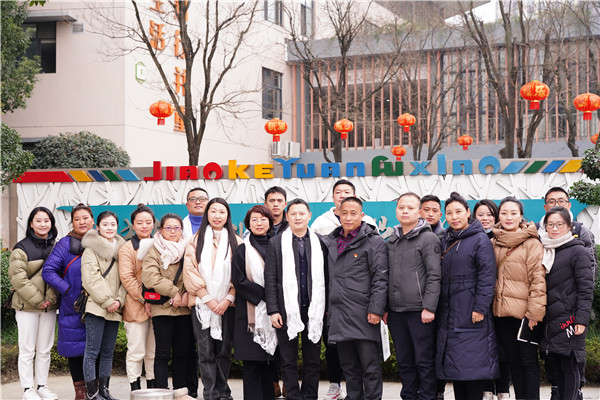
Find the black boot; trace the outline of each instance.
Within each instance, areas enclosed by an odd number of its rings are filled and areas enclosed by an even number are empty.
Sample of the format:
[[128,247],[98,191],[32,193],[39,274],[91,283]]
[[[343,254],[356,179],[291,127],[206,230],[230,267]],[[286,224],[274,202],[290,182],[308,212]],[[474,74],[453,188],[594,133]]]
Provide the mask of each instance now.
[[118,400],[110,395],[108,388],[109,386],[109,381],[110,377],[100,377],[99,380],[99,392],[101,396],[102,396],[104,400]]
[[156,387],[155,385],[155,381],[154,379],[148,380],[147,378],[146,383],[147,389],[155,388]]
[[132,391],[136,390],[140,390],[141,388],[140,382],[140,378],[138,377],[136,381],[132,382],[130,382],[131,390]]
[[91,380],[93,381],[87,381],[85,382],[86,392],[86,399],[89,400],[106,400],[99,392],[98,385],[96,380]]

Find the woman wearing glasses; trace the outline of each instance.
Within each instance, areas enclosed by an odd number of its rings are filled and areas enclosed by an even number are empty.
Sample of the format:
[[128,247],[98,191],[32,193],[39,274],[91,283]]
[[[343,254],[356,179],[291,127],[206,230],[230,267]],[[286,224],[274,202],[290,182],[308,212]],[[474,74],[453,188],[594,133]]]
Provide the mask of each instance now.
[[183,237],[181,216],[171,213],[167,213],[162,217],[159,230],[152,239],[145,239],[140,242],[138,253],[138,258],[143,258],[142,267],[142,282],[145,288],[160,295],[162,299],[162,304],[151,304],[152,323],[156,342],[154,366],[155,388],[168,388],[168,370],[172,352],[172,376],[175,398],[179,400],[194,399],[188,395],[197,393],[197,387],[198,383],[195,360],[195,346],[189,307],[187,307],[188,295],[184,288],[182,276],[183,258],[188,241]]
[[594,283],[590,257],[582,243],[571,234],[571,213],[563,207],[554,207],[547,211],[544,219],[545,229],[540,236],[544,249],[543,263],[546,272],[547,300],[544,335],[540,344],[541,353],[553,357],[558,388],[561,400],[577,400],[580,382],[579,364],[585,359],[585,340],[590,317]]

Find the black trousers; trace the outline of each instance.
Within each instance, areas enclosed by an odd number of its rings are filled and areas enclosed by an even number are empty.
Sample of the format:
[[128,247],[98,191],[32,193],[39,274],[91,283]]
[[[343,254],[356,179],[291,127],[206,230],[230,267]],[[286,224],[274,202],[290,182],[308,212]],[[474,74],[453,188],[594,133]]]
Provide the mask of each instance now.
[[[277,329],[277,335],[281,360],[280,369],[283,382],[285,386],[287,396],[286,400],[316,400],[318,397],[318,389],[320,370],[320,355],[321,345],[320,341],[316,344],[309,340],[307,326],[301,334],[303,363],[303,376],[301,389],[298,380],[298,348],[299,342],[298,337],[290,340],[287,331],[287,327],[284,323],[283,328]],[[301,311],[303,321],[306,325],[307,318],[306,314]]]
[[323,330],[323,341],[326,347],[325,356],[327,371],[329,382],[334,383],[341,383],[343,375],[343,371],[340,362],[338,354],[338,350],[336,344],[328,344],[328,326],[325,320]]
[[455,400],[481,400],[483,396],[483,389],[485,384],[485,380],[476,380],[472,381],[453,381],[454,395]]
[[499,344],[507,359],[510,367],[510,371],[515,393],[515,399],[537,400],[540,398],[540,368],[538,358],[538,346],[523,342],[517,340],[517,335],[521,324],[521,320],[513,317],[495,317],[495,324],[496,334]]
[[379,345],[377,342],[365,340],[353,340],[337,342],[338,353],[341,366],[346,378],[346,382],[347,400],[376,400],[382,398],[383,384],[382,373],[378,349]]
[[276,369],[274,362],[256,361],[243,361],[243,396],[244,400],[257,400],[274,399],[274,392],[273,377]]
[[556,380],[561,400],[576,400],[577,398],[581,380],[579,366],[574,355],[566,356],[555,354],[551,354],[555,364]]
[[155,377],[155,384],[157,388],[168,388],[168,364],[171,359],[172,353],[172,380],[174,389],[179,389],[187,386],[189,393],[197,393],[198,389],[198,383],[197,364],[195,364],[197,357],[195,342],[192,327],[192,321],[190,315],[183,315],[179,316],[156,316],[152,318],[152,322],[154,331],[156,344],[154,369]]
[[412,312],[388,312],[388,325],[394,344],[400,378],[402,382],[401,396],[403,400],[432,400],[436,398],[435,358],[436,338],[435,323],[424,324],[421,320],[421,311]]
[[[83,368],[83,356],[76,357],[69,357],[67,358],[69,369],[73,382],[84,381]],[[100,360],[99,357],[96,361],[96,376],[98,376],[99,364]]]

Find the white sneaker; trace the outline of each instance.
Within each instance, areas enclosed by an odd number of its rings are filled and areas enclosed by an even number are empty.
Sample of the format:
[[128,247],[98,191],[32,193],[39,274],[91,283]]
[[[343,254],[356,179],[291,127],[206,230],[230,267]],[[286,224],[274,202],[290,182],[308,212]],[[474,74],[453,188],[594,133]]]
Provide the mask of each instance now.
[[346,397],[342,389],[341,384],[331,382],[330,386],[326,395],[327,396],[324,396],[323,400],[342,400]]
[[28,389],[24,391],[22,399],[25,400],[40,400],[41,398],[38,394],[34,388],[28,388]]
[[494,400],[494,395],[493,393],[488,391],[484,391],[483,394],[483,400]]
[[53,392],[45,386],[40,386],[37,390],[38,396],[42,399],[48,399],[57,400],[58,396]]

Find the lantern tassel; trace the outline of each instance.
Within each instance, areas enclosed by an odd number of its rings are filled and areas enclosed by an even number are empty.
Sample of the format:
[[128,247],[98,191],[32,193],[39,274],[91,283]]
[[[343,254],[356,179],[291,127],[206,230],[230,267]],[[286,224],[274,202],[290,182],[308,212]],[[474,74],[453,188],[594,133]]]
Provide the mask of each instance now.
[[403,129],[404,132],[406,133],[410,131],[410,126],[404,126]]
[[583,116],[583,120],[592,120],[592,113],[590,112],[584,112]]
[[157,123],[157,125],[165,125],[165,119],[163,118],[158,118]]
[[347,134],[346,132],[342,132],[341,135],[341,139],[347,139]]
[[273,142],[280,142],[280,135],[274,135],[273,138]]
[[529,109],[532,110],[539,110],[540,103],[537,101],[534,100],[530,102],[530,106]]

